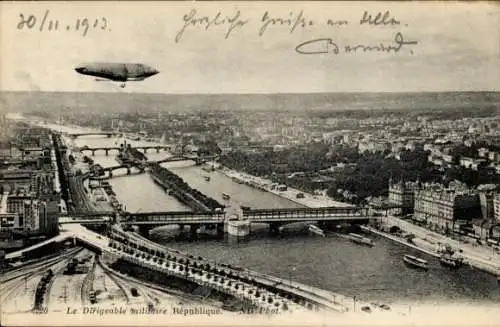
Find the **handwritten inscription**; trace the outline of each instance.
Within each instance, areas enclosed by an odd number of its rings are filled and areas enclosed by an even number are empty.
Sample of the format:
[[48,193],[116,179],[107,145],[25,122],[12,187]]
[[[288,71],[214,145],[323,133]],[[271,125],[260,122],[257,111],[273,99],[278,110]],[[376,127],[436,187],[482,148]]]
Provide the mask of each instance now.
[[225,38],[226,40],[235,29],[240,28],[247,24],[248,20],[241,19],[241,14],[238,9],[234,14],[230,16],[224,15],[219,11],[215,16],[211,17],[207,16],[197,16],[197,12],[196,9],[192,9],[189,13],[183,16],[184,25],[178,32],[175,37],[175,41],[176,43],[180,42],[187,28],[190,27],[202,26],[205,30],[209,30],[211,28],[219,26],[225,26]]
[[303,28],[307,26],[313,26],[315,21],[308,19],[304,18],[304,13],[302,9],[299,13],[295,14],[292,11],[287,18],[281,18],[271,17],[267,10],[264,14],[261,19],[262,25],[259,31],[259,36],[262,36],[266,31],[269,26],[286,26],[292,34],[296,28],[299,27]]
[[363,44],[339,46],[332,38],[320,38],[304,42],[295,47],[295,51],[300,54],[308,55],[329,54],[333,54],[337,55],[341,52],[347,53],[366,52],[384,52],[391,53],[389,52],[397,53],[402,50],[404,46],[416,45],[419,41],[405,39],[401,32],[397,32],[395,36],[392,44],[365,45]]
[[366,11],[365,11],[360,21],[360,25],[365,25],[363,24],[374,26],[400,25],[400,21],[396,20],[395,18],[391,17],[391,13],[387,10],[383,15],[380,11],[375,15],[370,14]]
[[41,32],[46,31],[58,31],[62,30],[80,32],[82,36],[86,36],[90,29],[101,31],[110,31],[108,20],[104,17],[90,18],[84,17],[64,22],[51,16],[50,10],[46,10],[42,16],[38,16],[35,14],[29,14],[19,13],[19,21],[17,25],[17,30],[37,30]]
[[[309,17],[304,10],[292,11],[284,15],[266,10],[253,16],[245,16],[242,10],[236,9],[229,12],[218,11],[217,13],[209,15],[199,13],[197,9],[193,8],[182,16],[180,27],[175,33],[175,43],[181,42],[188,31],[207,32],[212,31],[223,32],[224,39],[227,39],[238,31],[251,28],[250,35],[252,35],[252,28],[255,36],[263,38],[270,30],[285,31],[291,34],[298,31],[298,35],[305,35],[305,33],[326,32],[334,30],[338,33],[348,30],[352,33],[353,29],[370,28],[387,32],[387,28],[396,27],[400,29],[394,36],[392,42],[367,44],[351,40],[341,45],[331,37],[313,38],[300,44],[295,47],[295,52],[302,55],[332,54],[337,55],[341,53],[351,54],[371,52],[390,53],[401,53],[403,49],[409,49],[410,55],[414,53],[413,48],[420,43],[403,35],[408,24],[403,23],[388,10],[384,11],[371,12],[366,10],[361,13],[358,20],[346,20],[341,17],[334,17],[334,13],[320,20]],[[58,31],[62,30],[78,32],[84,37],[92,30],[101,31],[111,31],[107,17],[98,17],[92,18],[84,17],[71,19],[63,21],[46,9],[42,15],[20,13],[16,29],[27,31]],[[249,24],[254,19],[254,24]],[[245,37],[250,36],[246,32]]]

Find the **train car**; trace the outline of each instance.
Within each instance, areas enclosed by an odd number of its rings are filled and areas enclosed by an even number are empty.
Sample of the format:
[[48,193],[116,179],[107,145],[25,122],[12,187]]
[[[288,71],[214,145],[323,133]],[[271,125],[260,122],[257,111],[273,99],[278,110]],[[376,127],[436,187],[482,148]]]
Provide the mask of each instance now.
[[94,290],[91,290],[89,293],[89,300],[91,304],[95,304],[97,302],[96,293]]
[[71,262],[69,262],[66,266],[66,268],[64,272],[65,275],[70,275],[75,273],[77,264],[73,261]]

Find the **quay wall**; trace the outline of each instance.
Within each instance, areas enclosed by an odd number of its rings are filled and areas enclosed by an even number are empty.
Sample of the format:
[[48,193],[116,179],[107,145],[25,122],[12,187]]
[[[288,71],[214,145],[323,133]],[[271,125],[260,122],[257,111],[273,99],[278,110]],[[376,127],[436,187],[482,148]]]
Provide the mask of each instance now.
[[[436,251],[429,249],[434,247],[433,244],[427,242],[417,237],[414,240],[415,244],[408,243],[408,242],[400,237],[392,235],[388,233],[380,231],[371,227],[365,226],[361,226],[362,229],[370,233],[372,233],[391,240],[398,243],[430,255],[439,259],[440,255]],[[492,263],[488,264],[472,256],[462,253],[460,254],[466,259],[468,264],[477,269],[483,271],[492,275],[500,277],[500,269]]]

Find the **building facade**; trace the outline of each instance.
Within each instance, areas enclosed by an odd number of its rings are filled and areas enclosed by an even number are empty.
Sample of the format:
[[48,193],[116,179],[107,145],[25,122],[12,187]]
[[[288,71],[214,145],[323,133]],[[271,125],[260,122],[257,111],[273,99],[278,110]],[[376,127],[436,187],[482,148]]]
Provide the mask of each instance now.
[[494,220],[495,222],[500,223],[500,192],[497,191],[493,196],[493,200],[494,214],[493,212]]
[[450,189],[429,188],[415,191],[415,196],[414,219],[426,225],[430,229],[438,232],[445,233],[455,230],[459,223],[470,222],[474,219],[481,218],[482,215],[479,195],[471,191],[458,191]]
[[392,179],[389,183],[389,191],[388,200],[391,205],[397,206],[397,208],[393,209],[392,213],[405,215],[410,214],[414,212],[415,192],[420,189],[420,182],[403,182],[402,180],[396,183],[392,183]]
[[20,221],[18,213],[0,213],[0,230],[3,231],[17,229],[21,228],[20,227]]
[[481,191],[479,194],[481,206],[482,218],[486,220],[490,220],[490,221],[494,219],[494,193],[490,191]]

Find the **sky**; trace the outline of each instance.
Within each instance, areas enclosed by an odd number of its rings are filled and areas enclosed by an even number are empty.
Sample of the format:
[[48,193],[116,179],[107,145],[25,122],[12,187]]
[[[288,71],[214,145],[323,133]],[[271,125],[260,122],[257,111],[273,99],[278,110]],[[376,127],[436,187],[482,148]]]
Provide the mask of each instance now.
[[[0,57],[0,90],[36,91],[124,92],[159,93],[296,93],[319,92],[409,92],[432,91],[500,91],[500,5],[489,3],[460,3],[330,2],[230,2],[220,3],[178,2],[91,2],[42,2],[0,3],[2,53]],[[161,73],[141,82],[129,82],[124,90],[115,83],[95,81],[92,77],[77,74],[73,69],[82,63],[93,62],[140,62],[156,68]],[[418,41],[416,45],[404,45],[398,53],[368,52],[344,53],[345,45],[394,45],[394,37],[399,31],[406,41]],[[297,45],[319,38],[330,38],[342,50],[337,54],[300,54],[295,51]],[[215,17],[219,11],[222,17],[233,17],[239,12],[239,20],[247,22],[242,26],[236,26],[226,39],[225,35],[230,25],[227,21],[207,28],[189,18]],[[365,11],[373,15],[389,11],[388,21],[393,18],[400,22],[396,25],[374,26],[359,23]],[[298,24],[292,32],[290,24],[269,24],[261,36],[258,32],[270,18],[295,19],[301,12],[306,26]],[[91,21],[85,37],[82,30],[76,30],[77,19]],[[21,13],[26,21],[31,14],[37,19],[32,28],[22,24]],[[348,21],[344,25],[328,26],[327,19]],[[177,42],[176,37],[186,21],[190,22]],[[59,21],[58,30],[54,30],[55,21]],[[103,30],[103,17],[108,24]],[[96,29],[92,26],[98,18]],[[53,29],[48,30],[51,20]],[[41,26],[46,12],[45,24]]]

